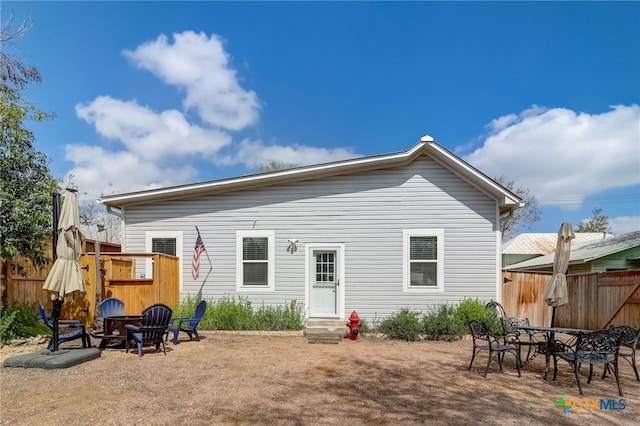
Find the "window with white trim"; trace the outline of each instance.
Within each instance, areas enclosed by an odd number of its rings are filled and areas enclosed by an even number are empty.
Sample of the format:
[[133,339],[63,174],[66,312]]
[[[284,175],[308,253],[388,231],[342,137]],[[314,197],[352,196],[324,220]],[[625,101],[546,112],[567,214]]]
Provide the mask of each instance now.
[[[145,252],[149,253],[154,252],[167,254],[179,257],[182,257],[182,249],[183,235],[181,231],[145,231]],[[137,278],[153,278],[153,258],[147,258],[143,261],[144,267],[138,263],[136,270],[138,274]],[[182,262],[179,262],[179,287],[182,291]]]
[[410,229],[403,231],[403,273],[404,287],[405,291],[425,291],[440,292],[444,291],[444,229]]
[[237,290],[252,291],[269,291],[274,289],[274,231],[251,230],[249,231],[237,231],[236,235],[237,251]]

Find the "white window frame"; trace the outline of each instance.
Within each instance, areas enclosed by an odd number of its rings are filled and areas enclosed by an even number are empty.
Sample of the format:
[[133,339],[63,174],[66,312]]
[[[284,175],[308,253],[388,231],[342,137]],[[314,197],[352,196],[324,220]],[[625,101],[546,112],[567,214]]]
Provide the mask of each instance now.
[[[236,290],[239,292],[270,292],[275,290],[275,232],[272,230],[241,230],[236,232]],[[243,275],[244,270],[243,265],[243,238],[264,238],[267,237],[268,256],[267,261],[268,265],[267,276],[267,286],[247,286],[243,285],[244,280]]]
[[[444,229],[405,229],[403,232],[403,288],[404,292],[444,292]],[[437,286],[411,286],[410,269],[410,237],[421,237],[423,236],[437,237],[437,257],[436,263],[437,265],[436,272]]]
[[[145,236],[145,253],[152,253],[152,240],[155,238],[176,238],[176,256],[180,259],[178,263],[179,267],[179,290],[182,291],[183,287],[183,281],[182,276],[183,266],[182,262],[184,258],[183,253],[183,235],[182,231],[146,231]],[[152,259],[147,257],[145,268],[145,278],[151,279],[153,276]]]

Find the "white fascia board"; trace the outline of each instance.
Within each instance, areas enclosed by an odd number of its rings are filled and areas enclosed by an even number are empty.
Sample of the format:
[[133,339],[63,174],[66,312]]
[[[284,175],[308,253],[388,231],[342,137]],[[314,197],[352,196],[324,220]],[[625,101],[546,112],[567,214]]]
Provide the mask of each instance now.
[[245,189],[249,189],[296,181],[358,172],[407,164],[423,153],[432,156],[471,182],[475,183],[497,198],[501,206],[516,206],[520,204],[521,199],[439,145],[432,140],[422,140],[407,151],[358,158],[336,162],[232,178],[142,191],[102,197],[98,202],[112,207],[121,208],[125,205],[135,205],[160,200],[185,198],[200,195],[221,193]]
[[522,199],[515,194],[475,168],[468,163],[453,154],[437,143],[429,143],[429,147],[436,153],[435,157],[447,164],[470,182],[474,182],[487,190],[495,196],[497,195],[501,206],[506,206],[523,207]]
[[408,151],[383,155],[364,157],[337,162],[296,168],[266,173],[250,175],[234,178],[142,191],[102,197],[99,202],[108,206],[119,207],[128,204],[138,204],[150,201],[171,198],[180,198],[204,194],[220,193],[235,190],[254,188],[305,179],[315,178],[350,173],[398,164],[403,164],[411,160],[414,155],[419,152],[424,144],[419,143]]

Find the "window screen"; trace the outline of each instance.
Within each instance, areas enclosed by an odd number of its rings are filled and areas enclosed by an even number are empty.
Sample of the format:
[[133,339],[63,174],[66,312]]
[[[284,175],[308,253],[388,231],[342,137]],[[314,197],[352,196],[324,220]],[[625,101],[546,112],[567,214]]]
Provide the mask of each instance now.
[[264,237],[245,237],[243,240],[243,285],[250,286],[268,286],[268,238]]
[[152,238],[152,252],[162,253],[174,256],[176,256],[176,238]]

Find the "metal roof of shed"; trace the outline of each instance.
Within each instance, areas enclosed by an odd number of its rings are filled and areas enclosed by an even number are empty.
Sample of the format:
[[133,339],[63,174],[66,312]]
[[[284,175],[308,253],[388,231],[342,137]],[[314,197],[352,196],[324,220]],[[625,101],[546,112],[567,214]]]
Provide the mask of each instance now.
[[[585,263],[616,253],[636,247],[640,246],[640,230],[616,236],[571,246],[569,265]],[[554,259],[554,253],[546,255],[511,265],[505,268],[509,270],[521,270],[545,268],[553,265]]]
[[[543,255],[554,253],[556,249],[558,236],[557,233],[522,233],[503,244],[502,254],[520,254]],[[578,244],[612,237],[612,234],[594,233],[575,233],[575,238],[571,244]]]

